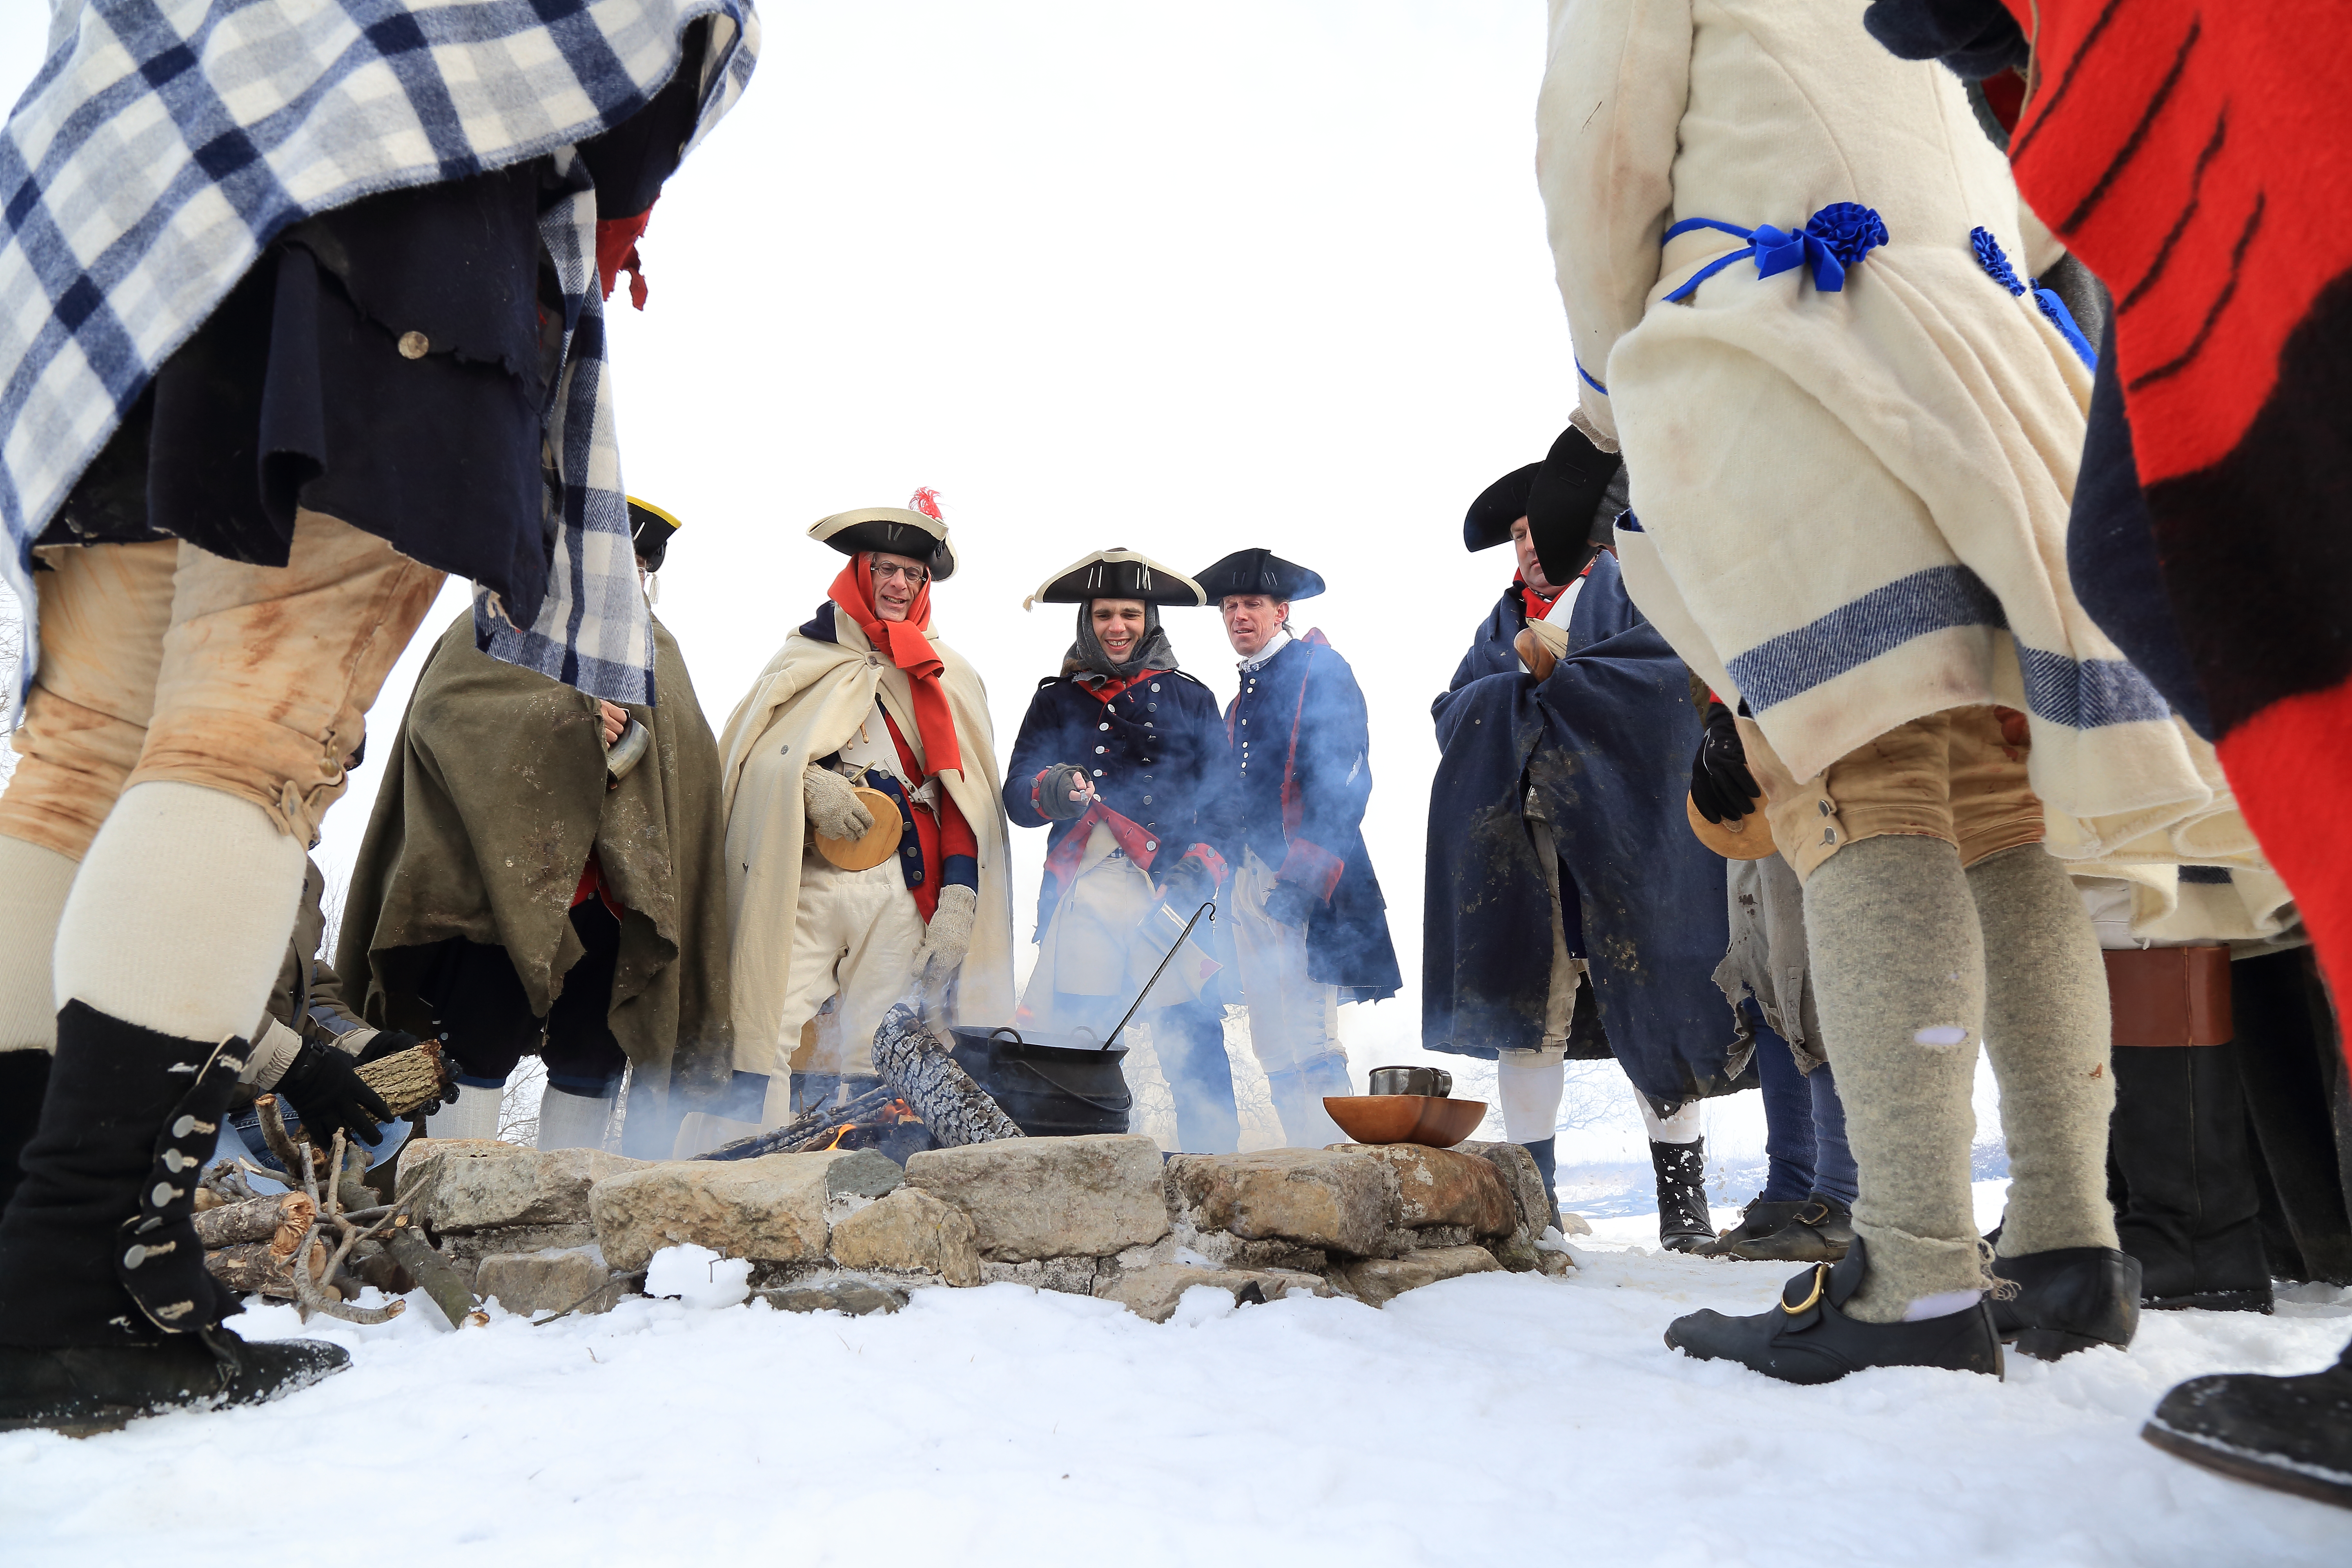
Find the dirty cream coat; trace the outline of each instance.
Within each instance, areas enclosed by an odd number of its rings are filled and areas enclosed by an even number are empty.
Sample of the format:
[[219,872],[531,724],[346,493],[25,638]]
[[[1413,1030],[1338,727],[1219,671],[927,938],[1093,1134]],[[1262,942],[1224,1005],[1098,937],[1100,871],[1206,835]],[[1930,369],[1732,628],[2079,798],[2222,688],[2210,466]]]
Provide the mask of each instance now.
[[[2048,808],[2049,848],[2071,861],[2253,863],[2253,847],[2212,755],[2085,615],[2068,581],[2064,539],[2091,374],[2034,305],[1991,278],[1970,242],[1982,226],[2021,271],[2029,266],[2027,225],[2004,158],[1977,126],[1959,81],[1936,64],[1898,61],[1865,32],[1853,0],[1552,0],[1549,61],[1538,108],[1538,176],[1579,370],[1579,423],[1627,456],[1633,518],[1616,533],[1626,582],[1641,609],[1717,693],[1748,700],[1768,739],[1798,780],[1916,716],[1969,703],[2023,709],[2032,721],[2031,783]],[[1678,304],[1664,297],[1742,240],[1708,229],[1661,239],[1686,217],[1790,229],[1842,201],[1875,208],[1890,237],[1848,270],[1842,292],[1818,289],[1807,267],[1760,279],[1753,258],[1738,259]]]
[[[834,615],[835,643],[795,631],[768,665],[726,723],[720,741],[728,907],[732,941],[736,1069],[767,1076],[782,1074],[799,1037],[785,1040],[783,1009],[792,986],[791,961],[808,834],[801,773],[807,765],[840,749],[879,701],[926,766],[908,677],[874,649],[850,616]],[[944,662],[942,686],[957,726],[964,767],[937,775],[975,834],[978,849],[978,900],[971,945],[947,998],[947,1016],[957,1024],[1003,1025],[1013,1016],[1012,910],[1005,822],[984,686],[971,666],[940,640],[935,627],[927,634]]]

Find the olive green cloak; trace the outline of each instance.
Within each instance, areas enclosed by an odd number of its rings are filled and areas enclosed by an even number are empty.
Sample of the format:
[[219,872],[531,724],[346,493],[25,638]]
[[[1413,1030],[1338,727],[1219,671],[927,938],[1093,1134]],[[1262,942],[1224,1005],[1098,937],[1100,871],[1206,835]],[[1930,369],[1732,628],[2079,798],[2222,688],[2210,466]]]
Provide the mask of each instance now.
[[568,686],[477,651],[470,608],[451,624],[429,656],[386,756],[384,773],[348,890],[334,963],[369,1022],[429,1037],[432,1007],[416,993],[441,942],[457,937],[506,949],[534,1011],[544,1016],[583,948],[568,915],[592,847],[612,894],[625,908],[609,1024],[633,1066],[631,1109],[717,1092],[730,1081],[732,1031],[718,750],[674,639],[655,621],[656,707],[626,709],[653,732],[654,747],[616,789],[608,790],[597,700]]

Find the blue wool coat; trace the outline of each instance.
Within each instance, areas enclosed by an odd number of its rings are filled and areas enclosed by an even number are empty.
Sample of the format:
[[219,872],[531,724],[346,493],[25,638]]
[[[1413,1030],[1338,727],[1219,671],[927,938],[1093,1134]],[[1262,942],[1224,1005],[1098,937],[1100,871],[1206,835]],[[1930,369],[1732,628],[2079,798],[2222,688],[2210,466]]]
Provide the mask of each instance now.
[[[1245,849],[1254,848],[1268,867],[1314,883],[1316,870],[1336,860],[1340,874],[1326,902],[1310,910],[1306,930],[1309,979],[1344,988],[1343,1000],[1379,1001],[1393,995],[1402,986],[1382,896],[1360,828],[1372,787],[1366,703],[1350,667],[1316,631],[1287,645],[1262,668],[1242,675],[1240,689],[1225,714],[1227,793],[1217,847],[1236,869]],[[1286,787],[1297,817],[1295,826],[1285,826]]]
[[1442,753],[1432,791],[1424,935],[1423,1035],[1426,1048],[1492,1058],[1498,1048],[1535,1048],[1541,1041],[1550,963],[1549,895],[1523,812],[1530,784],[1553,826],[1572,950],[1581,949],[1610,1048],[1637,1089],[1661,1107],[1749,1086],[1733,1016],[1711,977],[1727,945],[1725,864],[1690,833],[1685,809],[1690,764],[1701,734],[1685,667],[1627,597],[1615,560],[1599,557],[1569,618],[1569,652],[1541,684],[1523,669],[1511,645],[1527,620],[1516,584],[1487,616],[1433,713]]
[[[1042,680],[1024,716],[1006,768],[1002,797],[1012,822],[1024,826],[1049,826],[1048,855],[1074,832],[1075,820],[1051,821],[1037,810],[1032,791],[1041,772],[1059,763],[1085,766],[1107,805],[1156,834],[1160,846],[1152,864],[1155,881],[1162,881],[1195,841],[1207,841],[1224,769],[1224,731],[1213,696],[1202,683],[1181,671],[1167,671],[1129,686],[1106,704],[1069,675]],[[1041,885],[1037,931],[1041,936],[1062,890],[1050,874]]]

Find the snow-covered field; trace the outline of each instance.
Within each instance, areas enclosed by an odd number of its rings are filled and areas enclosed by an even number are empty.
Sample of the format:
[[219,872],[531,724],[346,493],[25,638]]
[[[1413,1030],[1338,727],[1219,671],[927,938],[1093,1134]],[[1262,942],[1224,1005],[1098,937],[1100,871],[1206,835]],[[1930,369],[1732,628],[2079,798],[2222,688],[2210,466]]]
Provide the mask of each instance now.
[[[2136,1436],[2153,1400],[2179,1378],[2217,1369],[2315,1370],[2352,1332],[2352,1291],[2306,1289],[2272,1318],[2152,1314],[2130,1355],[2098,1351],[2052,1366],[2012,1357],[2006,1382],[1919,1371],[1876,1371],[1824,1389],[1798,1389],[1668,1352],[1659,1336],[1670,1317],[1699,1307],[1761,1310],[1790,1268],[1654,1255],[1631,1218],[1602,1222],[1569,1279],[1494,1275],[1435,1285],[1378,1311],[1347,1300],[1293,1300],[1236,1310],[1197,1291],[1170,1325],[1150,1325],[1109,1304],[1005,1286],[919,1292],[899,1315],[860,1319],[634,1300],[609,1316],[446,1333],[424,1300],[381,1330],[313,1326],[354,1351],[354,1370],[273,1407],[159,1418],[101,1437],[0,1436],[0,1558],[10,1563],[345,1562],[589,1563],[782,1563],[1692,1564],[2330,1564],[2352,1562],[2352,1513],[2231,1483],[2168,1458]],[[253,1336],[295,1333],[292,1310],[272,1307],[239,1320]],[[340,1533],[380,1496],[399,1498],[404,1513]]]

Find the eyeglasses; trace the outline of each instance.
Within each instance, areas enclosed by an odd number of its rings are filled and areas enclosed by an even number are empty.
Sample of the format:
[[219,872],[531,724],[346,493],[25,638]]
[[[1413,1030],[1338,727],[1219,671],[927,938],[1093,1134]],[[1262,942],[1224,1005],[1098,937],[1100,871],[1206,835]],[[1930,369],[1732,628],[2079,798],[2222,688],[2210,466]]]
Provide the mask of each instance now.
[[888,581],[904,577],[912,587],[920,588],[928,579],[929,574],[926,568],[919,566],[905,566],[895,563],[876,562],[871,564],[872,574],[877,581]]

